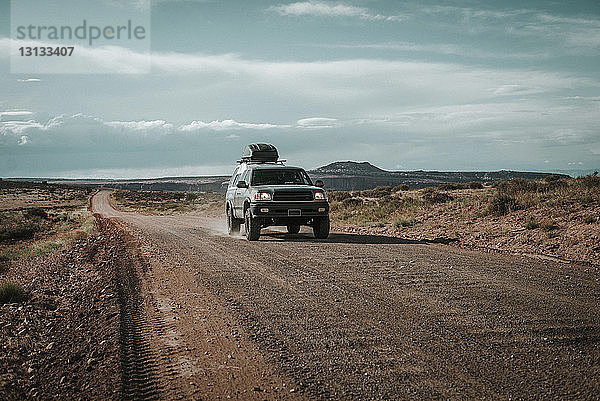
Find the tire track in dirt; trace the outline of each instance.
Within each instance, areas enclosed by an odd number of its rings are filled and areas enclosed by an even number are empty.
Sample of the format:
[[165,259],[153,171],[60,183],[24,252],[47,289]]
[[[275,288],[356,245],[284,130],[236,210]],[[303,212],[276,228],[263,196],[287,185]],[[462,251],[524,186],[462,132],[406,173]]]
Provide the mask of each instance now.
[[160,388],[156,374],[157,365],[156,358],[149,342],[150,333],[144,311],[140,277],[144,270],[144,262],[136,252],[130,238],[126,238],[117,221],[96,215],[102,234],[107,237],[111,245],[104,259],[116,265],[116,285],[120,307],[119,323],[122,397],[126,400],[143,401],[158,400],[160,396]]

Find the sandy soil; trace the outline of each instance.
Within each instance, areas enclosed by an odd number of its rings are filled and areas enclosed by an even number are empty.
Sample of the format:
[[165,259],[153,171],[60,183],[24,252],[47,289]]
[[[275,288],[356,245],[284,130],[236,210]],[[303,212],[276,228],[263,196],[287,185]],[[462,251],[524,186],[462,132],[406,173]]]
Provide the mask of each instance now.
[[141,309],[139,316],[141,339],[148,342],[147,363],[155,367],[147,378],[156,382],[160,399],[296,399],[463,399],[564,398],[593,399],[600,393],[600,271],[590,267],[524,257],[481,253],[437,244],[427,244],[384,236],[334,233],[327,241],[315,241],[310,234],[287,235],[273,232],[254,243],[225,235],[223,221],[195,216],[155,216],[118,212],[111,207],[108,192],[100,192],[93,200],[94,211],[111,220],[126,239],[130,249],[139,251],[140,264],[136,269]]

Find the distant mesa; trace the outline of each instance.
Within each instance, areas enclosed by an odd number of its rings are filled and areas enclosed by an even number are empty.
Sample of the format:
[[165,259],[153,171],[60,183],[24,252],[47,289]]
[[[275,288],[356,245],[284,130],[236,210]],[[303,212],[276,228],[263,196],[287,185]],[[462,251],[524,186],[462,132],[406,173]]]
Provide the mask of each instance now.
[[387,171],[377,167],[372,164],[368,162],[342,161],[337,161],[313,170],[314,172],[322,174],[348,175],[363,174],[371,174],[386,173]]
[[310,176],[314,179],[321,179],[325,184],[326,188],[338,190],[361,190],[370,189],[380,186],[388,186],[407,185],[411,188],[420,188],[450,183],[468,183],[473,181],[482,182],[519,178],[539,180],[553,174],[547,173],[508,171],[504,170],[492,172],[453,172],[416,170],[418,171],[387,171],[375,166],[369,162],[339,161],[309,171]]

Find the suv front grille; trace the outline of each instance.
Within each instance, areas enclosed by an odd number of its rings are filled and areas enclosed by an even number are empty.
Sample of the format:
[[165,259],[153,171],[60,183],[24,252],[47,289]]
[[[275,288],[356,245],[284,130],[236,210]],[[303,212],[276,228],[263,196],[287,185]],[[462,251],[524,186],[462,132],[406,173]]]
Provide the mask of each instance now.
[[273,197],[273,201],[309,201],[313,200],[313,195],[312,191],[300,190],[295,190],[293,191],[287,190],[283,191],[275,191]]

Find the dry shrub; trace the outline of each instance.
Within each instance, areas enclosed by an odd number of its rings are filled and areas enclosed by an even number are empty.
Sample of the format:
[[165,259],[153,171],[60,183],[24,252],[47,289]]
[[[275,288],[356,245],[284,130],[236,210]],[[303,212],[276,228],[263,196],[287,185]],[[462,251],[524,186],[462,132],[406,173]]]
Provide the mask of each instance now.
[[515,198],[503,193],[496,193],[491,199],[486,210],[486,213],[491,215],[498,216],[502,216],[517,210],[520,208],[519,204]]
[[431,204],[444,203],[449,201],[453,199],[450,195],[444,192],[437,191],[435,188],[426,188],[423,192],[423,200],[427,203]]
[[88,238],[89,234],[86,232],[80,229],[76,229],[72,231],[71,231],[67,234],[67,238],[72,241],[79,241]]
[[363,200],[359,198],[354,198],[350,197],[352,198],[347,198],[342,201],[342,206],[347,207],[355,207],[363,205]]
[[328,191],[327,193],[330,201],[342,201],[349,198],[352,198],[352,193],[351,193],[347,191]]
[[402,217],[397,219],[396,219],[393,224],[393,225],[396,230],[400,230],[405,227],[409,227],[415,225],[417,221],[416,220],[415,218],[406,218]]
[[392,187],[388,186],[380,186],[370,190],[364,190],[360,192],[360,195],[364,197],[378,198],[386,196],[391,195],[392,191]]
[[10,282],[3,282],[0,286],[0,304],[15,303],[23,302],[26,298],[26,294],[24,288],[20,285],[16,283]]
[[406,191],[410,190],[410,189],[409,185],[405,184],[401,184],[396,186],[392,189],[393,192]]

